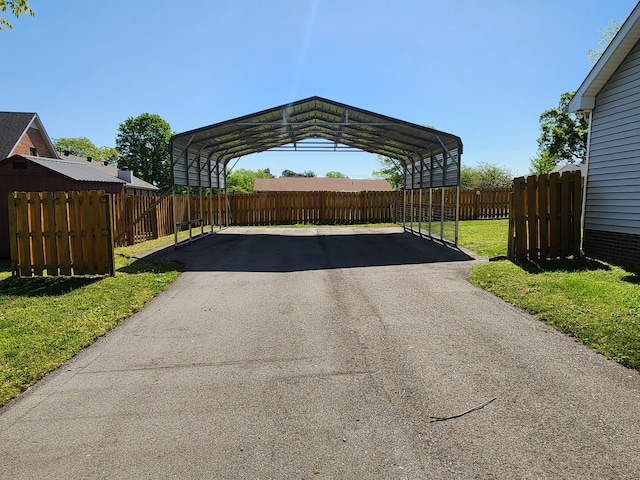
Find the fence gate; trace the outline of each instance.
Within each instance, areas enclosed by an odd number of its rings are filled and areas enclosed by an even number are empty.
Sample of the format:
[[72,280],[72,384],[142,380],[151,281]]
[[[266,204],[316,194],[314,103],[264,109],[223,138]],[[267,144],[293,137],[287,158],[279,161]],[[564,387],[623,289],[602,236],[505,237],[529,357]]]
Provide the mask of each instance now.
[[103,190],[75,192],[16,192],[9,194],[9,226],[12,268],[13,275],[18,276],[46,275],[50,276],[67,275],[113,275],[115,271],[112,239],[110,202]]
[[555,173],[544,175],[514,178],[512,199],[509,222],[508,259],[513,260],[539,260],[580,256],[581,221],[582,205],[582,181],[581,174],[579,170],[573,172]]

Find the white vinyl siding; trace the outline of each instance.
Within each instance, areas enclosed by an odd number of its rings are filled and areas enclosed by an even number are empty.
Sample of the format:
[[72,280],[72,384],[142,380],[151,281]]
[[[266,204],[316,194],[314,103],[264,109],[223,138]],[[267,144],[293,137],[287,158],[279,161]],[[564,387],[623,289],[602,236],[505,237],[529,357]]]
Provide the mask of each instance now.
[[585,219],[585,228],[589,229],[640,235],[640,44],[638,42],[596,98],[596,105],[593,113]]

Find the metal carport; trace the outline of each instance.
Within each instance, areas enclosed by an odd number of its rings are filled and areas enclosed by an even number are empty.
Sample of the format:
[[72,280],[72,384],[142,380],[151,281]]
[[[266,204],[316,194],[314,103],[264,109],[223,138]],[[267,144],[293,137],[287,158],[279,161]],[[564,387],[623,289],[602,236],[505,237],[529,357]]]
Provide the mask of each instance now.
[[[432,236],[431,223],[432,218],[440,218],[440,239],[444,240],[443,229],[445,218],[444,191],[440,205],[432,205],[432,189],[456,187],[455,218],[455,242],[457,245],[458,227],[460,164],[463,146],[458,136],[315,96],[309,98],[219,123],[174,135],[170,142],[172,179],[174,186],[198,187],[202,198],[202,188],[226,190],[226,176],[229,163],[246,155],[271,150],[304,151],[332,151],[359,150],[392,158],[400,164],[404,172],[404,196],[403,215],[405,227],[414,232],[413,222],[417,220],[417,232],[421,234],[422,220],[429,219],[428,236]],[[428,189],[428,203],[423,203],[423,192]],[[417,201],[414,194],[415,189],[419,191]],[[191,232],[191,217],[188,225]]]

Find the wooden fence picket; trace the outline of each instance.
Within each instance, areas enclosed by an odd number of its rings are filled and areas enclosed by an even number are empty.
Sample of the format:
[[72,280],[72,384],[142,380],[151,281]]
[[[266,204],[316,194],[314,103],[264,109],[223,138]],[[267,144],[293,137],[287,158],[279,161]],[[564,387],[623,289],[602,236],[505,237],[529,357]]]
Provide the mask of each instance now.
[[9,217],[12,270],[14,274],[19,276],[44,275],[52,276],[63,275],[114,274],[113,248],[111,238],[111,213],[107,197],[102,190],[87,192],[16,192],[9,195]]
[[510,209],[508,257],[513,260],[523,260],[528,259],[533,261],[567,257],[580,255],[580,237],[582,181],[580,171],[553,174],[515,178]]

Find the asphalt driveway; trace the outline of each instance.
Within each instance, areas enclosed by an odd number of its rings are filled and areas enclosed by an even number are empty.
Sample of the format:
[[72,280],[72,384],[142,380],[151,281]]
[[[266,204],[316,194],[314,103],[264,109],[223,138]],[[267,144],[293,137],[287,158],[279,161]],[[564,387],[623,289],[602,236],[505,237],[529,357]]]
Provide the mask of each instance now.
[[[424,240],[396,229],[308,229],[227,229],[176,251],[169,249],[155,255],[180,261],[186,272],[149,305],[0,411],[0,478],[23,479],[235,478],[268,479],[292,478],[529,479],[640,479],[640,375],[608,360],[467,282],[468,272],[477,259],[464,252]],[[484,407],[457,418],[431,423],[432,418],[456,415],[491,401]]]

